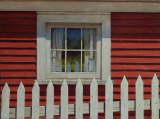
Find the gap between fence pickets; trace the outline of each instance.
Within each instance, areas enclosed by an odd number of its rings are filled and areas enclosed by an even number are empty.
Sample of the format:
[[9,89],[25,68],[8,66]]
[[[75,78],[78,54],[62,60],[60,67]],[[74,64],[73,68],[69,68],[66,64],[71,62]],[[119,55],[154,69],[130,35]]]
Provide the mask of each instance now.
[[[151,99],[147,99],[145,100],[144,101],[144,110],[151,110]],[[75,104],[69,104],[68,107],[68,114],[70,115],[74,115],[75,113]],[[115,101],[113,102],[113,106],[114,108],[113,107],[114,112],[116,112],[120,111],[120,101]],[[89,114],[90,112],[89,113],[90,104],[88,103],[84,103],[83,106],[83,114]],[[129,109],[127,110],[131,111],[135,111],[135,101],[137,100],[129,100]],[[103,102],[99,102],[98,105],[98,109],[99,111],[97,112],[101,113],[104,113],[105,103]],[[15,118],[16,112],[16,108],[9,108],[9,117],[11,118]],[[40,106],[39,111],[40,111],[39,114],[40,112],[39,116],[46,116],[46,106]],[[31,107],[25,107],[25,117],[31,117],[31,111],[32,113]],[[54,105],[54,115],[60,115],[60,105]]]

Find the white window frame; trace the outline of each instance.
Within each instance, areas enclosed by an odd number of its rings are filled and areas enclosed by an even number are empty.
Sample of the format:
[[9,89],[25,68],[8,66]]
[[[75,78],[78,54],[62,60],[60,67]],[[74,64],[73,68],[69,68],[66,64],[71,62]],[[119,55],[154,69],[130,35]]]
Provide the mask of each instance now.
[[[47,54],[47,72],[46,76],[48,79],[52,79],[54,77],[56,79],[63,79],[65,77],[67,79],[76,79],[80,78],[85,79],[90,79],[94,78],[99,79],[101,78],[100,72],[101,74],[101,24],[88,24],[90,23],[81,24],[69,23],[71,24],[65,23],[49,23],[45,26],[47,27],[46,33],[46,37],[47,41],[50,41],[48,42],[47,43],[47,49],[46,47]],[[96,72],[51,72],[51,64],[52,66],[51,61],[51,29],[54,28],[67,28],[65,27],[72,28],[93,28],[97,29],[97,51],[96,49],[97,54],[95,55],[97,55],[96,60],[97,60],[96,65]]]
[[[101,24],[102,28],[101,45],[102,43],[101,50],[101,63],[102,63],[100,71],[100,76],[95,77],[97,80],[104,81],[110,76],[111,56],[111,25],[110,14],[87,14],[77,14],[79,15],[73,14],[59,14],[59,15],[52,13],[53,14],[47,13],[49,14],[44,13],[42,14],[39,12],[37,16],[37,80],[41,82],[50,80],[57,81],[61,79],[64,80],[64,79],[72,81],[71,77],[70,76],[62,78],[63,77],[57,78],[59,77],[54,77],[48,69],[47,71],[47,65],[51,65],[49,63],[49,61],[47,61],[47,56],[49,56],[49,54],[47,54],[48,48],[50,48],[50,41],[47,37],[47,32],[48,32],[46,27],[50,24],[55,23],[64,23],[68,24],[73,23],[81,24],[85,23],[94,24]],[[87,76],[80,80],[86,81],[91,80],[94,78],[94,76]],[[76,75],[79,76],[74,78],[81,78],[81,76]],[[73,74],[75,73],[74,71]]]

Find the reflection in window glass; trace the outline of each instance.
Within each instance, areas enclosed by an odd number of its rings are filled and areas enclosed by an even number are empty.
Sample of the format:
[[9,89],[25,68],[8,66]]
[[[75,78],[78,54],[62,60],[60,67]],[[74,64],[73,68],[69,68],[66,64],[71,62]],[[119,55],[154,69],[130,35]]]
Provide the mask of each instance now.
[[67,49],[81,49],[81,29],[68,28],[67,31]]
[[97,29],[93,28],[55,28],[51,30],[51,47],[52,53],[51,51],[52,57],[51,56],[52,62],[51,71],[54,72],[96,72],[97,49],[96,44],[97,46]]
[[71,51],[67,52],[67,72],[81,72],[81,52],[79,51]]
[[96,72],[96,52],[92,52],[86,51],[84,52],[82,52],[82,57],[83,57],[82,61],[83,59],[82,64],[83,62],[82,66],[83,70],[81,71],[86,72]]
[[52,51],[52,72],[65,72],[65,52],[63,51]]
[[51,44],[51,48],[54,49],[64,49],[65,47],[65,29],[52,29],[52,38],[51,42],[52,40]]
[[83,38],[82,36],[83,40],[82,39],[83,42],[83,49],[96,49],[96,29],[84,29],[82,30],[82,34]]

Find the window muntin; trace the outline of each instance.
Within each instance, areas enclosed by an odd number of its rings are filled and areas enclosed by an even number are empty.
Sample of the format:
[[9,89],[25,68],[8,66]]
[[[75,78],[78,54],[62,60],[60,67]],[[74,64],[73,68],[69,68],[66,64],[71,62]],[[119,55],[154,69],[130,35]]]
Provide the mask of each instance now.
[[97,47],[98,37],[97,32],[98,34],[97,28],[85,28],[81,27],[77,28],[69,27],[65,27],[63,28],[51,28],[51,56],[52,54],[51,59],[52,63],[51,64],[51,71],[54,72],[96,72],[96,70],[97,64],[96,66],[97,60]]

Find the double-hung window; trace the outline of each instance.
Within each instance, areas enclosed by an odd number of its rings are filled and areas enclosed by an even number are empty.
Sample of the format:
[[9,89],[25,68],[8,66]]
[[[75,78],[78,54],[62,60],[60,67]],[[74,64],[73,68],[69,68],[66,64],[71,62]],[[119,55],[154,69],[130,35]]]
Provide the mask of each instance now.
[[68,81],[74,81],[80,78],[84,81],[89,81],[95,78],[100,81],[105,80],[110,76],[110,63],[111,65],[110,58],[111,49],[110,32],[110,14],[76,14],[64,13],[59,15],[52,13],[38,13],[37,26],[37,81],[42,82],[51,80],[56,81],[62,81],[65,79]]
[[47,29],[47,33],[48,39],[50,43],[50,49],[48,46],[47,51],[50,52],[47,57],[48,59],[48,66],[47,70],[49,70],[49,71],[54,78],[91,78],[95,77],[96,78],[100,78],[101,60],[101,24],[86,24],[88,23],[82,24],[74,24],[72,23],[68,24],[60,23],[58,24],[48,24]]

